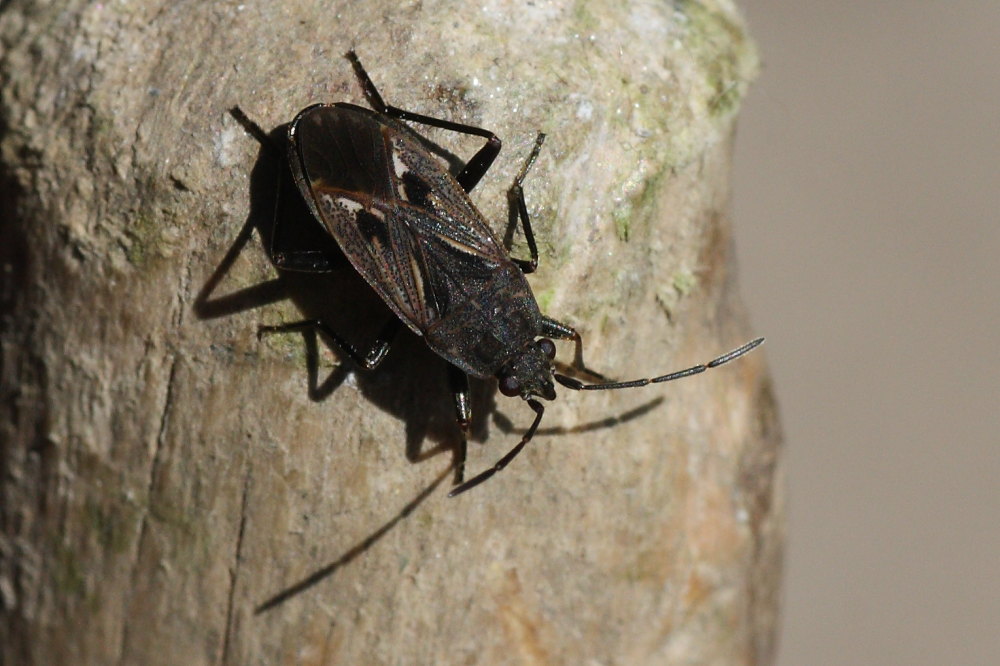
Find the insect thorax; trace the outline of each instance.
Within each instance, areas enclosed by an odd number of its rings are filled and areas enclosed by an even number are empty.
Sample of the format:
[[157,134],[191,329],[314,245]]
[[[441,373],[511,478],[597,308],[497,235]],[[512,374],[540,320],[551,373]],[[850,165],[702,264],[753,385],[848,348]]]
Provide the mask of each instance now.
[[477,293],[476,297],[453,306],[446,317],[437,322],[425,332],[425,341],[435,352],[470,375],[483,378],[492,376],[526,345],[541,334],[541,314],[525,277],[516,264],[508,263],[497,271],[494,278]]

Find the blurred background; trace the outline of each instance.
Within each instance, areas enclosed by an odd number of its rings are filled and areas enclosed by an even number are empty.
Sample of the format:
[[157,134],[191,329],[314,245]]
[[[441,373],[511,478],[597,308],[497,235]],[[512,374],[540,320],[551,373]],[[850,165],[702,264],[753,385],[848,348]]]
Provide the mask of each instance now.
[[736,155],[735,208],[743,294],[758,332],[769,337],[766,351],[774,374],[785,428],[791,505],[779,664],[1000,664],[1000,155],[1000,0],[883,0],[879,2],[793,2],[789,0],[740,0],[763,58],[763,70],[740,115]]

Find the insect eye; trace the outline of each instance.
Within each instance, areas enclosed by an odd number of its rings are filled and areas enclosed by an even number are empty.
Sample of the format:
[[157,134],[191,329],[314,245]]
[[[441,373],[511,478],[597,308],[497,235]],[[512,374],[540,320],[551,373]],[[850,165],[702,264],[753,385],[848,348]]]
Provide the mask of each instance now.
[[547,338],[542,338],[536,342],[539,347],[549,360],[555,359],[556,349],[553,341]]
[[504,376],[499,379],[499,389],[502,394],[508,397],[513,397],[519,395],[520,391],[520,384],[518,380],[511,376]]

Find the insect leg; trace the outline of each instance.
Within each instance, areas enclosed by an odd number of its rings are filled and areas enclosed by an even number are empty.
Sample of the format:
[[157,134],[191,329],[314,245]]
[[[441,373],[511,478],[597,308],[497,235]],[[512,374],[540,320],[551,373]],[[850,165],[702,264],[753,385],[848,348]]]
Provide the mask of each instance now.
[[319,320],[307,320],[277,325],[259,326],[258,331],[258,339],[267,334],[293,332],[312,329],[317,330],[326,335],[331,340],[360,367],[366,370],[373,370],[382,362],[388,353],[393,339],[401,324],[398,318],[393,317],[385,325],[368,351],[363,353],[323,322]]
[[455,484],[461,484],[464,480],[464,472],[467,450],[468,435],[472,417],[472,413],[469,395],[469,386],[468,377],[465,372],[453,365],[448,364],[449,383],[452,390],[456,415],[456,420],[461,436],[460,448],[456,451],[455,470]]
[[532,273],[537,268],[538,260],[538,252],[525,202],[522,184],[528,171],[535,161],[545,138],[545,134],[539,132],[534,146],[529,156],[516,178],[508,193],[509,200],[516,208],[528,246],[531,258],[527,260],[512,258],[525,274]]
[[575,345],[575,351],[574,360],[571,367],[591,375],[599,379],[606,380],[605,376],[587,367],[584,362],[583,357],[583,348],[581,335],[572,327],[544,315],[543,314],[542,319],[541,334],[546,337],[570,340],[574,341]]
[[532,399],[528,399],[527,403],[536,413],[534,420],[528,430],[517,445],[504,456],[492,467],[486,470],[475,477],[453,489],[448,496],[453,497],[466,491],[482,483],[508,465],[521,451],[532,438],[538,428],[544,412],[544,405]]
[[[280,214],[282,210],[282,194],[290,188],[293,192],[295,188],[289,177],[287,169],[279,167],[275,190],[274,215],[269,246],[272,263],[281,270],[308,272],[327,272],[339,265],[343,265],[344,261],[337,248],[331,245],[333,241],[324,230],[318,229],[310,237],[307,245],[311,247],[318,245],[328,245],[328,249],[291,249],[292,245],[281,231],[288,225],[279,224]],[[277,159],[284,154],[284,146],[277,140],[270,136],[238,106],[229,110],[230,115],[269,152]],[[303,208],[300,217],[311,220],[310,224],[317,225],[312,216]],[[292,197],[292,201],[296,201],[297,197]]]
[[281,270],[314,273],[328,272],[348,264],[344,255],[330,234],[308,210],[302,197],[298,195],[289,170],[285,168],[279,171],[269,242],[269,255],[274,266]]
[[466,164],[456,179],[466,192],[470,192],[490,168],[501,149],[501,141],[494,133],[486,129],[436,118],[408,111],[386,104],[369,76],[363,67],[355,52],[351,50],[345,56],[350,60],[367,98],[374,109],[378,112],[397,119],[420,123],[439,128],[482,137],[486,139],[486,143]]
[[345,264],[342,254],[320,250],[282,249],[277,239],[280,225],[275,219],[271,247],[271,260],[274,266],[282,270],[319,273],[332,271],[336,266]]

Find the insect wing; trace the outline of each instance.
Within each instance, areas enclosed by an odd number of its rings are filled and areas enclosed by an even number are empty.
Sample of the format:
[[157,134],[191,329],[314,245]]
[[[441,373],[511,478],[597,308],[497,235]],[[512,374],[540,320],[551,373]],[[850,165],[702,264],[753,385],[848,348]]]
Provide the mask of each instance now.
[[402,133],[389,133],[387,137],[392,163],[392,182],[396,190],[394,219],[398,219],[413,235],[417,243],[421,273],[418,279],[428,304],[438,317],[446,317],[453,306],[470,299],[476,299],[486,283],[493,279],[499,266],[509,260],[499,241],[463,189],[441,164],[410,137]]
[[408,129],[369,110],[351,105],[314,106],[302,112],[291,125],[292,167],[303,195],[357,270],[401,318],[419,334],[461,300],[473,297],[506,258],[500,243],[462,189],[437,161],[410,135]]

